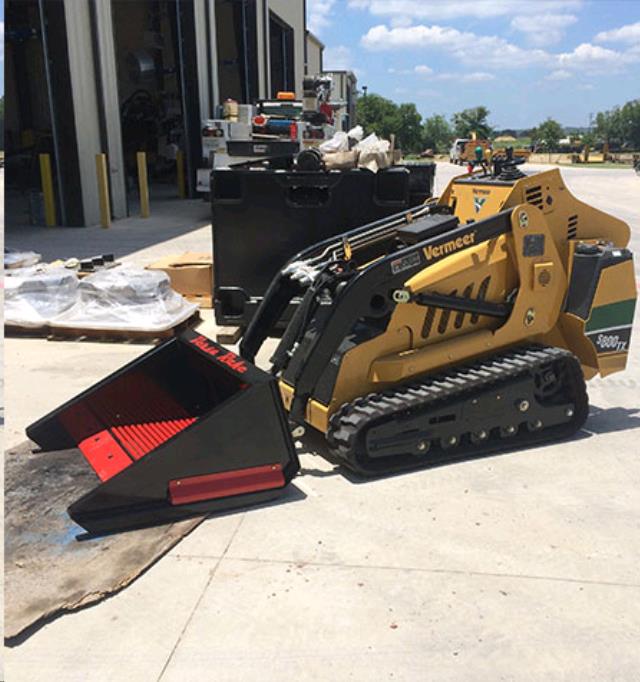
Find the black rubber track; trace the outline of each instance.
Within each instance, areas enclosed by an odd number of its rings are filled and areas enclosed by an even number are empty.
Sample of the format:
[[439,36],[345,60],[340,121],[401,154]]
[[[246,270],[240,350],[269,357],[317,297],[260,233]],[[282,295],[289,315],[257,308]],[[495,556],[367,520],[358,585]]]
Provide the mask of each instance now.
[[[338,461],[357,473],[371,476],[436,465],[516,449],[569,437],[580,429],[588,416],[588,398],[581,366],[576,357],[565,349],[536,345],[516,348],[423,379],[359,398],[342,406],[331,418],[327,438],[331,451]],[[507,397],[504,409],[483,411],[489,400]],[[517,396],[529,406],[524,413],[514,409],[512,397]],[[448,447],[448,441],[453,437],[457,440],[454,447]]]

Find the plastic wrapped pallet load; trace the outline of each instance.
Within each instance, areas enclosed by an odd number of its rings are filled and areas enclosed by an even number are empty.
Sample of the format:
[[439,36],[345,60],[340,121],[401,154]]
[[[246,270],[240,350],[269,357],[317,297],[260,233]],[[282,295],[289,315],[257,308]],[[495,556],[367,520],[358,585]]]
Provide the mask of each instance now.
[[36,329],[47,325],[49,321],[73,307],[77,301],[79,280],[75,272],[60,268],[42,269],[35,267],[8,269],[5,280],[5,301],[4,316],[6,325],[30,329]]
[[41,259],[41,255],[32,251],[21,251],[4,247],[4,265],[5,269],[25,268],[36,265]]
[[187,302],[183,297],[172,289],[168,275],[164,272],[147,270],[132,266],[124,265],[118,268],[100,271],[85,278],[78,284],[78,300],[74,306],[51,321],[51,328],[78,328],[94,330],[106,330],[152,332],[161,332],[172,328],[188,319],[198,309],[198,305]]
[[161,271],[152,271],[124,265],[117,268],[103,270],[79,280],[75,271],[62,268],[47,268],[43,266],[13,270],[6,278],[5,311],[5,324],[16,327],[35,329],[48,326],[52,329],[80,329],[106,331],[160,332],[168,330],[187,320],[198,308],[197,304],[190,303],[172,289],[168,275]]

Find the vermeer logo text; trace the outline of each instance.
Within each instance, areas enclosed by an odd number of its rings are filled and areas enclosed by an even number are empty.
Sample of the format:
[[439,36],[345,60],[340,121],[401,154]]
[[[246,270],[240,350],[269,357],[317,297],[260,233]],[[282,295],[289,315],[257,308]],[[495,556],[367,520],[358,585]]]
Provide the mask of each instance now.
[[473,232],[464,235],[453,240],[448,241],[440,245],[433,246],[429,246],[424,249],[425,256],[428,261],[453,253],[467,246],[472,246],[475,242],[476,234]]

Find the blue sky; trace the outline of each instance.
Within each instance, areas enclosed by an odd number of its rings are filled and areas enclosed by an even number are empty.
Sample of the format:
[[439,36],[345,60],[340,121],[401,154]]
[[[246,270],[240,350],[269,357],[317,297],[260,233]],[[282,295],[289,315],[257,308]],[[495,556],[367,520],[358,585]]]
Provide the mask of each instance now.
[[325,43],[324,68],[351,68],[358,77],[358,84],[398,102],[414,102],[423,116],[441,113],[448,116],[462,108],[483,104],[491,110],[490,122],[497,128],[534,126],[550,116],[566,125],[587,126],[591,114],[640,97],[640,0],[307,0],[308,28]]

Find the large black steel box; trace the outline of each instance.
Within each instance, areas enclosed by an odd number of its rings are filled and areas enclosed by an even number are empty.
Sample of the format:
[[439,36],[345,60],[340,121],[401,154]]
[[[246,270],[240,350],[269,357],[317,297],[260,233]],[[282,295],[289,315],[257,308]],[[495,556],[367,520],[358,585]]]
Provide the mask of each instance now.
[[432,195],[436,164],[422,163],[404,166],[396,166],[374,173],[364,169],[344,171],[289,171],[258,168],[235,168],[213,170],[211,179],[213,239],[215,317],[218,324],[246,327],[272,279],[281,267],[298,252],[313,244],[345,231],[421,204]]

